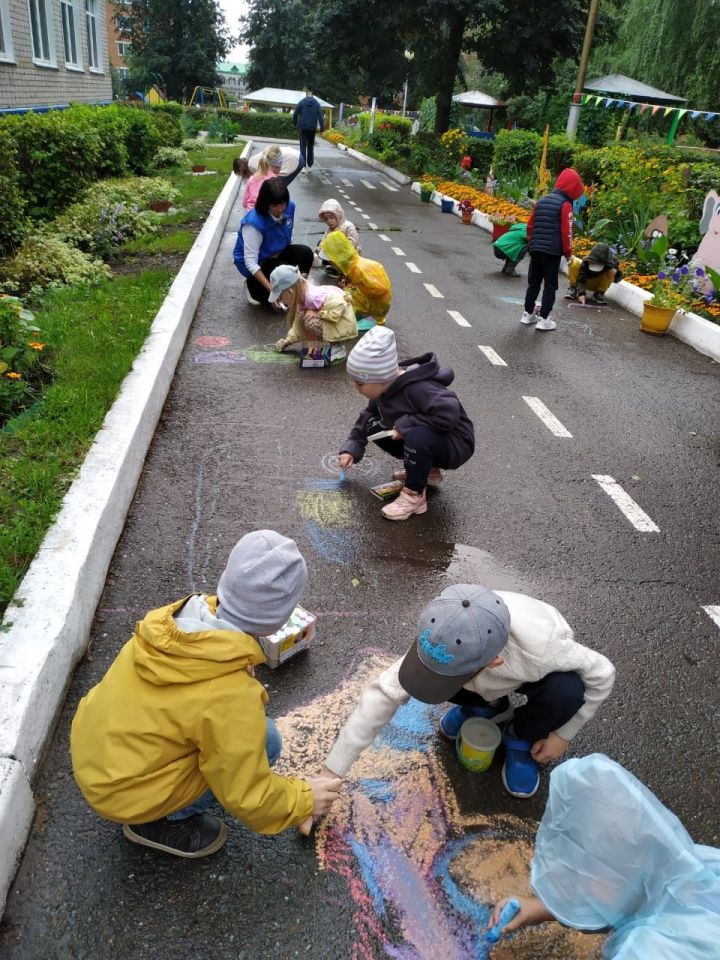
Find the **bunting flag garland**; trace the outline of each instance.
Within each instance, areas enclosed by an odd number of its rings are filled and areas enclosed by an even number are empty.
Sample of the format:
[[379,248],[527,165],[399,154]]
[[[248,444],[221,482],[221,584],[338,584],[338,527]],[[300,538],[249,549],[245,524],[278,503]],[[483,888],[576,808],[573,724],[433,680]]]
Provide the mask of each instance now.
[[715,112],[696,110],[690,110],[686,108],[650,104],[584,93],[581,98],[581,105],[603,105],[607,109],[611,108],[626,109],[630,112],[639,108],[639,113],[643,113],[650,108],[654,117],[659,110],[663,110],[663,117],[667,117],[671,114],[678,114],[680,120],[684,115],[689,113],[691,119],[695,120],[702,118],[709,122],[720,116],[720,112]]

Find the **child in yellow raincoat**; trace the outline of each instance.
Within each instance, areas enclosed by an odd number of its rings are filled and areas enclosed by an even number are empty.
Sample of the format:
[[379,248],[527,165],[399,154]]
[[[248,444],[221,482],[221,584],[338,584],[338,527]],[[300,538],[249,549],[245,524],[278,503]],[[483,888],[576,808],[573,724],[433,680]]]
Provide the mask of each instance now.
[[346,236],[338,230],[325,235],[320,247],[327,257],[341,272],[347,278],[355,311],[371,317],[380,325],[383,325],[390,308],[392,297],[392,289],[389,277],[383,266],[378,262],[361,256]]
[[273,270],[270,276],[271,290],[268,303],[272,304],[279,303],[286,309],[289,328],[287,335],[276,342],[275,347],[280,353],[295,345],[309,340],[341,345],[331,351],[331,359],[340,359],[346,355],[342,342],[356,338],[358,334],[357,323],[349,291],[333,286],[320,286],[305,278],[295,266],[282,264]]
[[307,584],[307,565],[293,541],[269,529],[248,533],[234,547],[218,585],[217,596],[192,595],[145,615],[102,679],[80,702],[72,724],[70,743],[74,776],[86,801],[100,816],[123,825],[124,836],[132,842],[189,860],[210,855],[223,847],[228,829],[220,819],[206,812],[216,801],[257,833],[272,834],[294,825],[307,832],[314,816],[327,811],[338,795],[341,781],[324,778],[306,780],[276,775],[270,769],[281,753],[281,737],[273,721],[264,714],[268,694],[253,672],[266,659],[257,637],[271,634],[286,622]]

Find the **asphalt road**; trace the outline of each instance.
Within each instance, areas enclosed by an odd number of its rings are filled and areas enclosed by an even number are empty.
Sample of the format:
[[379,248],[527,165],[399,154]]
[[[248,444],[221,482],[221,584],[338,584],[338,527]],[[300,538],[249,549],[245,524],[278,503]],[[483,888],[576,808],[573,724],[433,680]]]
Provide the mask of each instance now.
[[[333,458],[361,405],[342,368],[306,372],[260,349],[282,335],[283,320],[249,306],[231,257],[240,211],[232,216],[187,343],[95,620],[90,653],[75,675],[38,784],[39,814],[0,929],[0,954],[8,960],[199,958],[412,958],[484,956],[471,931],[479,920],[457,886],[489,902],[517,855],[527,859],[548,782],[531,802],[510,799],[499,784],[499,757],[488,774],[472,775],[459,768],[450,746],[436,743],[428,717],[411,718],[379,747],[337,823],[309,841],[290,833],[259,838],[234,822],[226,849],[206,862],[184,863],[128,845],[117,828],[87,810],[74,784],[68,757],[68,730],[77,701],[100,678],[142,613],[194,590],[213,591],[231,546],[248,529],[271,526],[297,539],[312,574],[304,605],[319,616],[319,637],[310,652],[265,675],[273,717],[287,716],[288,769],[309,769],[323,754],[367,671],[407,647],[420,608],[448,583],[474,581],[533,594],[559,607],[582,641],[607,654],[618,666],[615,693],[571,746],[573,755],[602,750],[637,774],[680,816],[697,841],[717,845],[719,628],[703,607],[720,605],[717,487],[720,366],[673,339],[644,336],[636,319],[616,309],[557,304],[558,331],[544,335],[519,324],[525,280],[502,277],[487,234],[420,202],[417,196],[322,143],[313,173],[290,188],[299,208],[294,239],[314,244],[323,228],[315,216],[322,200],[335,196],[361,229],[364,254],[385,263],[395,294],[389,320],[405,357],[432,350],[456,371],[455,387],[476,427],[476,456],[432,495],[428,514],[401,524],[386,523],[367,487],[389,476],[389,463],[379,452],[339,486]],[[588,956],[551,938],[509,942],[495,957]],[[639,531],[593,477],[612,476],[658,529]],[[538,398],[571,436],[556,436],[523,398]],[[489,842],[501,844],[502,867],[489,879],[481,873]],[[446,833],[476,858],[448,865]],[[491,347],[506,365],[494,365],[478,347]],[[357,838],[374,853],[374,865],[363,861]],[[409,796],[421,804],[414,821],[406,806]]]

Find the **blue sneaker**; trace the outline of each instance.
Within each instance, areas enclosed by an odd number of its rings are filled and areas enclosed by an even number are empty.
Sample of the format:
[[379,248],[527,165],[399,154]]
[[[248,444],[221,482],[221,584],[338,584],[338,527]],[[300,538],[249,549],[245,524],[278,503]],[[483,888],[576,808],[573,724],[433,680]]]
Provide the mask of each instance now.
[[502,778],[505,788],[512,796],[520,798],[528,798],[533,796],[538,790],[540,778],[538,765],[531,755],[531,742],[517,738],[511,726],[505,729],[504,738],[506,753],[506,757],[502,770]]
[[441,719],[439,726],[440,732],[448,739],[455,740],[462,725],[468,718],[477,717],[491,720],[498,724],[510,719],[513,715],[514,710],[507,697],[503,697],[493,705],[477,707],[466,707],[457,705],[450,708]]

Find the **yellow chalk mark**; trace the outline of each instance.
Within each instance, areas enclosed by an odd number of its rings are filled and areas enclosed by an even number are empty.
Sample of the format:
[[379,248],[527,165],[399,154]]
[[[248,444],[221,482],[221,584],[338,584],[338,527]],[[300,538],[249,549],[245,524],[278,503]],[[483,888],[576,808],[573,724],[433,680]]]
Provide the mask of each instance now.
[[297,502],[300,513],[303,519],[312,521],[323,527],[336,528],[346,528],[353,525],[352,508],[351,502],[343,493],[336,491],[304,491],[297,494]]

